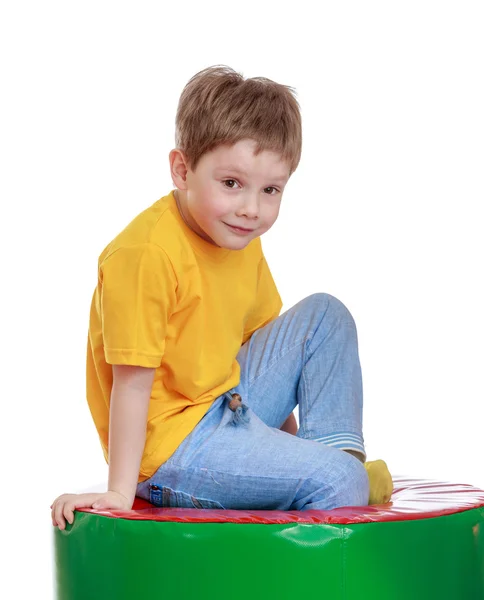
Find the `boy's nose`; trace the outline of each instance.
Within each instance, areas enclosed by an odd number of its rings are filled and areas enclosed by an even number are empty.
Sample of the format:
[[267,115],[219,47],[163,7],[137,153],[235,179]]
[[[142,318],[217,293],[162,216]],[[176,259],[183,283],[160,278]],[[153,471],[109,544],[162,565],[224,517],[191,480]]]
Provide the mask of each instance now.
[[237,216],[245,216],[249,218],[255,218],[259,216],[259,200],[257,195],[251,195],[245,197],[243,203],[237,212]]

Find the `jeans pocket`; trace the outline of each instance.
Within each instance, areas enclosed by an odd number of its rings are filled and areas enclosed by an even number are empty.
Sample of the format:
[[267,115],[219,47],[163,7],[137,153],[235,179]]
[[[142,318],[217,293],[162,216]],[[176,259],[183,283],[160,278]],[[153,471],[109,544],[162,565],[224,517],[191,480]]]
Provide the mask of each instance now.
[[166,486],[161,486],[150,484],[149,494],[150,498],[150,503],[158,507],[173,508],[185,508],[208,509],[225,509],[219,502],[196,497],[184,492],[172,489]]

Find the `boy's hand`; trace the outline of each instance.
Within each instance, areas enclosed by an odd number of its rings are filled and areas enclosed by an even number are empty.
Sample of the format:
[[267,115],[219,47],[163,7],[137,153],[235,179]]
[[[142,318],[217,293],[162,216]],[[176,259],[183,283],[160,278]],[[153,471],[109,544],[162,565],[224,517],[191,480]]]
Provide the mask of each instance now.
[[53,526],[58,526],[61,531],[66,527],[65,520],[72,524],[74,520],[74,510],[78,508],[112,509],[119,510],[130,510],[132,507],[132,503],[120,493],[112,491],[101,493],[65,494],[58,497],[53,503],[51,507],[52,513],[51,512]]

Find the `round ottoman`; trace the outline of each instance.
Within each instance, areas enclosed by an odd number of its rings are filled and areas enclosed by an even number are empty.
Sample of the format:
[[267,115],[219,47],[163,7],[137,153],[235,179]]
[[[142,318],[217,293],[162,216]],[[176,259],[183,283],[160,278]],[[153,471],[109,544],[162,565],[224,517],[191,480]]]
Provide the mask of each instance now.
[[76,513],[74,524],[62,531],[54,529],[57,595],[58,600],[98,600],[168,599],[245,600],[249,599],[414,600],[482,600],[484,596],[484,491],[468,486],[433,481],[395,478],[392,502],[381,506],[350,507],[328,511],[252,511],[156,508],[138,498],[132,511],[100,511],[86,509]]

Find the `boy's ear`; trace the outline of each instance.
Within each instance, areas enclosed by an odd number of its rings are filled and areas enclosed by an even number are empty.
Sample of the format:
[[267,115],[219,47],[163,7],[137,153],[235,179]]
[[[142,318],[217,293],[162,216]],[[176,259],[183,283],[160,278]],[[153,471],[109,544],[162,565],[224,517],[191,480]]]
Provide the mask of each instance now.
[[187,190],[187,177],[188,169],[187,162],[185,156],[181,150],[176,148],[169,153],[170,170],[173,183],[176,188],[183,190]]

